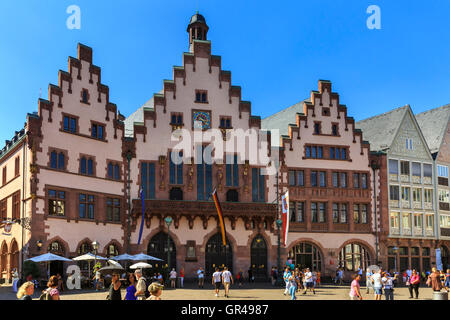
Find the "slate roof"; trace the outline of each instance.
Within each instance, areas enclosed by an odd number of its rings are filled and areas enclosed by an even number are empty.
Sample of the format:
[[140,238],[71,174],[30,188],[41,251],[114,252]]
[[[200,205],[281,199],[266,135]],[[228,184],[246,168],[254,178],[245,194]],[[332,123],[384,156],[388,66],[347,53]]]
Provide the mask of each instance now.
[[133,113],[128,117],[124,120],[125,126],[125,137],[134,137],[134,123],[136,122],[143,123],[144,121],[144,108],[148,108],[153,109],[154,106],[153,97],[151,99],[147,101],[144,105],[139,108]]
[[440,148],[443,139],[450,119],[450,104],[444,106],[426,111],[418,114],[416,116],[417,121],[419,125],[432,154],[438,152]]
[[356,122],[354,127],[357,129],[361,129],[363,134],[363,140],[370,142],[370,151],[382,151],[387,149],[391,146],[397,131],[405,114],[410,107],[408,104],[406,106],[398,108],[382,114],[363,120]]
[[261,122],[261,129],[269,130],[278,129],[280,130],[280,135],[288,135],[289,131],[288,126],[290,124],[296,124],[296,113],[303,113],[303,104],[306,100],[308,103],[311,99],[307,99],[297,103],[274,114],[268,117],[264,118]]

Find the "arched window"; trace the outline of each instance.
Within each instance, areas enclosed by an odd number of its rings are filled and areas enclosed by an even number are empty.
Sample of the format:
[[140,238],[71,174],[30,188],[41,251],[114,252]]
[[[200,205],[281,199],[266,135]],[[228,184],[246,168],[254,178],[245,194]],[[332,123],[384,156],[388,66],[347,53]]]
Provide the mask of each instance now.
[[16,240],[13,240],[10,247],[10,270],[17,269],[19,264],[19,253],[18,246]]
[[360,268],[364,270],[370,265],[370,259],[369,252],[364,246],[354,243],[352,244],[348,244],[344,246],[341,250],[339,254],[339,266],[344,268],[348,271],[356,271]]
[[113,257],[119,255],[119,251],[116,245],[114,244],[110,244],[107,249],[107,257],[110,258],[108,257]]
[[181,189],[176,187],[177,188],[172,188],[170,191],[169,199],[172,200],[183,200],[183,191]]
[[226,201],[229,202],[239,202],[239,195],[238,191],[234,189],[231,189],[227,191],[226,196]]
[[[83,242],[79,247],[78,251],[78,255],[83,255],[93,251],[93,249],[91,243],[87,242]],[[89,263],[86,261],[79,261],[79,265],[81,270],[84,271],[89,272]]]
[[288,255],[288,259],[292,259],[292,263],[296,266],[300,267],[301,269],[308,268],[312,271],[322,271],[322,254],[320,250],[317,246],[312,243],[308,242],[302,242],[291,248]]
[[3,242],[0,253],[0,277],[2,277],[1,273],[3,273],[7,271],[7,258],[8,252],[6,242]]
[[54,242],[50,243],[47,249],[48,252],[61,256],[65,256],[65,250],[64,248],[59,241],[52,241]]

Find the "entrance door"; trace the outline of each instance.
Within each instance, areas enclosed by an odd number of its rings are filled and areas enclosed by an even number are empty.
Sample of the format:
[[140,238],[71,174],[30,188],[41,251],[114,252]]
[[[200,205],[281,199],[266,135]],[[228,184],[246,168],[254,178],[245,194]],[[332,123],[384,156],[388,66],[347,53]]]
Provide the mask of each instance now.
[[217,233],[210,238],[206,245],[205,260],[205,271],[207,276],[211,276],[217,266],[222,269],[224,266],[228,266],[229,271],[233,273],[233,254],[232,249],[228,240],[226,238],[227,245],[226,247],[223,245],[221,233]]
[[321,271],[322,267],[322,256],[319,248],[311,243],[306,242],[302,242],[292,248],[289,252],[289,259],[293,259],[293,264],[301,269],[308,268],[312,271]]
[[267,247],[266,243],[264,239],[260,234],[253,239],[251,247],[251,264],[253,272],[253,277],[254,275],[256,281],[266,281],[268,277],[267,270]]
[[[152,256],[163,260],[163,262],[151,261],[149,262],[153,267],[152,271],[163,273],[163,266],[168,263],[168,234],[164,233],[165,232],[160,232],[151,239],[149,243],[147,253]],[[170,259],[170,270],[177,267],[176,254],[176,247],[174,242],[171,237],[169,237]]]

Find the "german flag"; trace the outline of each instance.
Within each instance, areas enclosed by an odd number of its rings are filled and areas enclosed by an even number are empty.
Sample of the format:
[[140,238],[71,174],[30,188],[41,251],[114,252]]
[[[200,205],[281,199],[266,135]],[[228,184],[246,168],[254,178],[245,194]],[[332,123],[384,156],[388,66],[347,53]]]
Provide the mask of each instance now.
[[219,218],[221,233],[222,233],[222,237],[223,245],[225,246],[227,245],[226,240],[226,232],[224,220],[223,213],[218,197],[216,189],[215,189],[212,194],[213,199],[216,207]]

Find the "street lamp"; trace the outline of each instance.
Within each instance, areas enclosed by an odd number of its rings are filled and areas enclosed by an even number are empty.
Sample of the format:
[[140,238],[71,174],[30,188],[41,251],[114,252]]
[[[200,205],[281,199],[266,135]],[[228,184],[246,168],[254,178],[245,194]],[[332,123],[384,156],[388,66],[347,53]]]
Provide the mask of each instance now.
[[395,269],[394,273],[398,272],[397,271],[397,257],[398,249],[400,249],[396,246],[394,246],[393,249],[394,255],[395,253],[394,264],[394,271]]
[[127,226],[127,253],[130,254],[130,250],[131,232],[131,187],[130,183],[131,179],[130,174],[130,163],[133,156],[131,150],[128,150],[126,154],[127,162],[128,170],[127,168],[128,177],[127,181],[128,201],[128,205]]
[[376,263],[374,264],[378,265],[379,263],[379,240],[378,227],[377,206],[377,202],[376,181],[376,170],[380,169],[380,168],[376,161],[371,161],[371,166],[373,174],[373,184],[374,204],[374,216],[375,220],[376,236],[375,243]]
[[167,263],[169,269],[170,267],[170,242],[169,229],[171,224],[173,220],[172,217],[169,216],[164,219],[166,224],[168,228],[167,246],[167,251],[168,249],[167,256]]
[[39,239],[36,243],[37,247],[37,250],[40,251],[43,245],[43,242],[40,240]]
[[99,243],[95,240],[96,241],[92,242],[92,246],[94,250],[94,256],[95,254],[94,261],[94,271],[96,266],[96,261],[97,251],[99,247]]
[[277,230],[278,247],[277,248],[277,267],[278,271],[277,280],[277,285],[281,285],[282,284],[281,273],[282,275],[281,264],[281,249],[280,232],[282,224],[283,223],[281,219],[277,219],[279,220],[276,220]]

